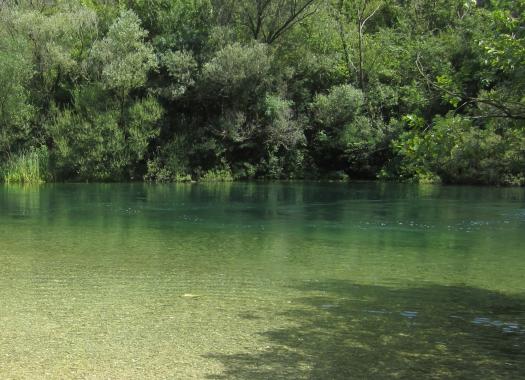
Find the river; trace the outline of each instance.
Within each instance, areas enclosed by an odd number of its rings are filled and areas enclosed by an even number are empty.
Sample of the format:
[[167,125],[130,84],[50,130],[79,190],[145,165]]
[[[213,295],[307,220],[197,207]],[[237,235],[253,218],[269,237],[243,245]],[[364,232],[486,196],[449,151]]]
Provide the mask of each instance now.
[[34,187],[0,185],[0,378],[48,378],[313,379],[424,379],[463,378],[505,379],[522,378],[525,370],[525,188],[455,187],[377,183],[329,183],[285,182],[157,185],[139,184],[52,184]]

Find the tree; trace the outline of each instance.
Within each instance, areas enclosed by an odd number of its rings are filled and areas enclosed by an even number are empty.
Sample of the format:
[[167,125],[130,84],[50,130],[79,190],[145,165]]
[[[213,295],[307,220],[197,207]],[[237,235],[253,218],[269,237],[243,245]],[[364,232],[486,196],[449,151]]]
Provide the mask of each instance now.
[[271,44],[296,25],[307,18],[313,15],[316,11],[319,0],[256,0],[252,1],[241,2],[238,6],[237,13],[241,24],[248,29],[253,39],[269,44]]
[[148,33],[140,25],[140,20],[133,11],[122,11],[116,21],[111,25],[107,34],[103,39],[94,43],[90,55],[90,63],[96,79],[100,80],[106,89],[114,91],[120,101],[122,113],[128,95],[133,90],[142,86],[146,83],[148,73],[157,67],[156,57],[152,47],[144,41]]
[[90,179],[116,179],[125,177],[125,168],[132,175],[135,170],[134,165],[143,160],[151,139],[159,135],[158,121],[164,112],[155,98],[147,97],[142,99],[130,96],[132,92],[145,85],[148,73],[156,67],[156,58],[152,48],[144,40],[148,33],[140,27],[140,20],[132,11],[123,11],[110,27],[106,36],[93,44],[89,57],[92,81],[76,88],[73,94],[73,107],[62,109],[54,107],[47,129],[55,147],[53,157],[62,176]]
[[[365,90],[365,33],[367,24],[380,9],[383,4],[383,0],[361,0],[357,1],[337,0],[332,3],[334,17],[338,25],[339,33],[341,40],[344,54],[344,58],[349,72],[353,70],[357,71],[357,81],[358,85],[361,90]],[[355,31],[357,35],[357,65],[354,64],[351,55],[348,39],[348,35]],[[348,32],[348,26],[355,24],[355,28]]]
[[457,0],[179,0],[3,0],[0,7],[0,159],[19,156],[35,147],[50,161],[51,178],[70,179],[124,180],[143,177],[159,180],[214,178],[295,178],[304,176],[373,178],[378,176],[408,180],[513,184],[523,183],[525,100],[524,0],[473,1]]
[[2,10],[2,21],[11,35],[17,35],[26,41],[32,56],[30,64],[34,72],[31,89],[33,100],[45,113],[53,100],[62,101],[66,91],[85,76],[85,71],[82,64],[87,56],[89,48],[97,33],[97,18],[94,12],[77,4],[59,3],[53,8],[46,6],[46,2],[42,2],[41,7],[34,4],[27,7],[7,7]]
[[0,27],[0,143],[0,157],[4,158],[20,144],[27,140],[31,126],[31,122],[34,116],[34,108],[29,102],[29,85],[33,74],[30,63],[31,59],[29,47],[24,39],[19,36],[10,36],[8,32]]

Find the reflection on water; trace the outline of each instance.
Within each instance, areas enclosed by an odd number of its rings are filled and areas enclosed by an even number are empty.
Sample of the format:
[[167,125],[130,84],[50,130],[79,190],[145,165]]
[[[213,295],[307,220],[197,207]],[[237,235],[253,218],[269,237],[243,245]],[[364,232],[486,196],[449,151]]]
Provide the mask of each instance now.
[[312,183],[161,184],[70,184],[35,187],[0,186],[0,376],[9,378],[62,377],[142,377],[271,379],[314,378],[520,378],[525,360],[525,253],[525,189],[422,186],[375,183],[334,184]]

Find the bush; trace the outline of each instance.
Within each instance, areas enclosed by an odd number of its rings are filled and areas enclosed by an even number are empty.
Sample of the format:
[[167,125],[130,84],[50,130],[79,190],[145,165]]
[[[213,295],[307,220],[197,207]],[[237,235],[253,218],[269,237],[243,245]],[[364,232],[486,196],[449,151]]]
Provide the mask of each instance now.
[[160,160],[157,158],[152,160],[148,161],[147,166],[147,172],[145,176],[144,175],[144,180],[150,182],[164,183],[173,182],[191,182],[192,180],[191,175],[187,174],[175,173],[171,171],[168,167],[162,164]]
[[522,185],[525,172],[525,130],[509,128],[501,131],[489,124],[483,128],[474,126],[470,120],[459,116],[438,117],[434,119],[432,126],[428,130],[422,131],[414,130],[406,132],[399,137],[394,146],[400,160],[397,172],[394,176],[399,179],[420,182],[436,182],[472,184]]
[[364,97],[362,91],[350,85],[339,85],[331,88],[328,94],[324,95],[317,95],[311,107],[314,115],[314,119],[321,129],[337,134],[343,130],[345,125],[353,121],[357,115],[361,114],[361,109],[364,103]]
[[365,112],[365,98],[363,92],[350,85],[346,84],[332,87],[327,94],[317,95],[310,107],[315,127],[310,145],[315,162],[322,172],[341,171],[361,177],[371,177],[377,172],[378,166],[377,161],[384,161],[383,157],[377,157],[388,148],[393,130],[392,126],[383,122],[379,117],[375,119]]
[[204,173],[200,179],[200,181],[205,182],[230,182],[234,180],[233,176],[230,169],[226,168],[222,168],[224,169],[212,169],[205,172]]
[[127,108],[124,117],[118,109],[101,110],[97,109],[83,109],[82,105],[87,91],[77,94],[77,103],[74,108],[61,110],[55,107],[52,111],[52,115],[46,127],[47,132],[54,145],[52,157],[57,170],[61,177],[73,179],[92,180],[116,180],[127,179],[130,173],[129,168],[133,169],[143,160],[148,148],[149,144],[159,133],[158,121],[162,116],[163,109],[153,97],[149,97],[136,101]]
[[214,92],[218,91],[222,96],[237,96],[244,95],[246,98],[247,93],[261,86],[266,86],[271,79],[269,75],[271,64],[271,57],[266,45],[258,43],[244,46],[238,43],[234,43],[225,47],[216,53],[215,57],[203,66],[203,79],[206,87]]
[[187,182],[192,180],[189,159],[189,152],[191,149],[191,139],[185,134],[177,134],[172,137],[170,141],[157,151],[153,159],[148,160],[147,165],[147,172],[143,179],[152,182]]

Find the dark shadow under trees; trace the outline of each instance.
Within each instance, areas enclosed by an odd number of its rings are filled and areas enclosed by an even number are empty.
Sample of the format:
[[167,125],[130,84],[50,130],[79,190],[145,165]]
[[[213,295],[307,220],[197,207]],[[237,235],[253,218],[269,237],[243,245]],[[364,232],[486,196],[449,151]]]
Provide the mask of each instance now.
[[268,344],[266,350],[254,353],[231,355],[211,354],[207,356],[222,363],[225,368],[222,375],[214,378],[241,379],[473,379],[523,379],[525,358],[525,297],[521,295],[512,296],[473,287],[431,285],[424,287],[393,288],[382,286],[365,286],[343,281],[306,282],[300,289],[310,296],[294,300],[290,309],[283,312],[292,327],[261,332]]

